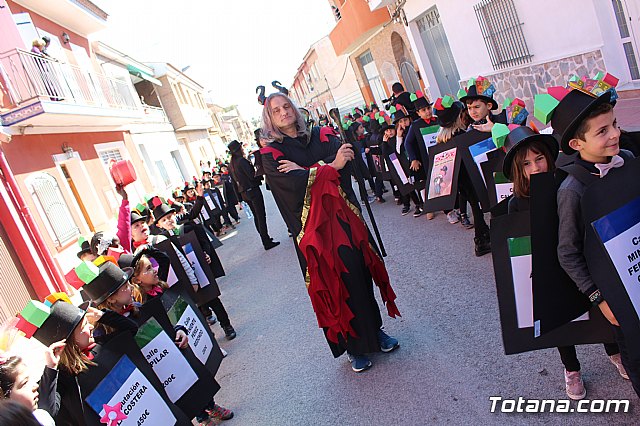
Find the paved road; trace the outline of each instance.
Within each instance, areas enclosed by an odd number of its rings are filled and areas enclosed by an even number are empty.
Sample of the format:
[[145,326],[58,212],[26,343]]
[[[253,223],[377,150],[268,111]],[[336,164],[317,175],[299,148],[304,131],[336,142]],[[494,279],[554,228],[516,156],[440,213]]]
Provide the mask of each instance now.
[[213,326],[221,344],[229,353],[217,377],[222,386],[216,401],[233,409],[237,415],[227,425],[365,425],[506,424],[639,424],[638,400],[629,383],[619,376],[600,345],[580,346],[578,350],[589,399],[631,399],[631,412],[626,414],[569,414],[491,413],[489,397],[565,399],[562,364],[555,349],[508,356],[503,353],[490,254],[480,258],[473,257],[472,232],[448,223],[442,213],[432,221],[400,215],[400,209],[393,201],[373,206],[389,256],[386,261],[403,318],[396,320],[383,316],[387,332],[400,340],[401,348],[393,353],[373,355],[373,369],[361,374],[353,373],[345,357],[334,359],[316,322],[295,255],[285,227],[270,194],[266,196],[270,234],[283,244],[268,252],[263,251],[251,220],[242,219],[238,234],[227,239],[219,252],[228,274],[221,282],[222,298],[239,335],[234,341],[224,341],[219,326]]

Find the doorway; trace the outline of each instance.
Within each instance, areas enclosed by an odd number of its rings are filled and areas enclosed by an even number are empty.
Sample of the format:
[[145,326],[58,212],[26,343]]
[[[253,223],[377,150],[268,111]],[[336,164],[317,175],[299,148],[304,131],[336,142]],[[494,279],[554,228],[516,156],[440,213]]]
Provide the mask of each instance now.
[[441,95],[451,94],[455,94],[460,87],[459,83],[460,77],[448,41],[447,37],[440,19],[439,12],[435,6],[427,11],[422,17],[417,20],[418,29]]
[[627,2],[624,0],[612,0],[612,4],[625,56],[630,74],[631,80],[640,80],[640,71],[638,63],[638,46],[637,46],[634,32],[638,30],[633,26],[633,22]]

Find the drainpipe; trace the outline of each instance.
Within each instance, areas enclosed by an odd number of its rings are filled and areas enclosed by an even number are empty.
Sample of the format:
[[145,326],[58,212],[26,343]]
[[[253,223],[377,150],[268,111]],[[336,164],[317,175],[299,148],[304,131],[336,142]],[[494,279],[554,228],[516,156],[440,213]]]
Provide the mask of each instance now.
[[[0,148],[0,168],[5,180],[9,195],[12,198],[28,234],[27,236],[33,243],[35,248],[45,267],[45,271],[40,271],[37,267],[36,263],[32,261],[26,262],[32,255],[26,244],[14,244],[19,258],[27,264],[22,263],[31,279],[44,273],[48,276],[53,286],[55,291],[66,291],[65,281],[61,273],[55,266],[54,260],[46,247],[46,245],[40,234],[32,216],[19,189],[18,185],[3,152]],[[31,282],[38,296],[43,297],[48,295],[50,291],[45,284],[36,279]],[[18,234],[17,239],[24,239],[24,236]],[[13,237],[11,241],[17,241]],[[3,222],[6,220],[3,216]]]

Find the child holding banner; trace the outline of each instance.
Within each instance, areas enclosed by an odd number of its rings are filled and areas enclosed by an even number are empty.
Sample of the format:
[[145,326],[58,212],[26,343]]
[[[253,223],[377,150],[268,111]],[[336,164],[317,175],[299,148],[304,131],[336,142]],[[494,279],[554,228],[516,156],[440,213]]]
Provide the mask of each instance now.
[[[484,219],[484,215],[480,206],[480,202],[463,161],[461,162],[458,177],[459,205],[461,213],[461,223],[469,230],[472,226],[465,213],[467,201],[471,206],[474,218],[475,235],[474,240],[474,251],[476,256],[482,256],[492,251],[491,250],[489,228]],[[464,133],[468,122],[467,113],[462,102],[457,101],[452,103],[450,107],[446,108],[440,101],[441,108],[438,112],[438,119],[441,126],[436,139],[438,143],[447,143],[457,136]]]
[[[619,143],[620,133],[613,110],[615,90],[597,91],[601,84],[594,84],[593,90],[584,89],[585,79],[569,84],[570,90],[563,89],[560,100],[552,103],[546,114],[551,116],[551,123],[554,131],[561,135],[561,149],[567,155],[578,153],[575,163],[561,168],[569,174],[560,185],[557,195],[559,223],[559,233],[558,256],[560,264],[582,292],[587,296],[594,306],[598,306],[603,314],[612,325],[620,351],[622,362],[635,391],[640,397],[640,362],[637,358],[631,358],[627,348],[631,342],[627,342],[615,316],[592,277],[594,265],[590,265],[586,257],[587,250],[592,250],[593,239],[587,238],[587,227],[591,227],[591,223],[585,223],[584,215],[586,211],[581,204],[581,200],[590,185],[606,177],[610,170],[623,166],[634,157],[629,151],[620,150]],[[538,110],[545,106],[540,101]]]
[[[106,343],[114,331],[128,329],[132,331],[147,326],[138,319],[140,304],[133,301],[132,287],[128,280],[122,278],[135,276],[135,269],[128,268],[121,270],[107,260],[106,268],[102,269],[100,275],[85,285],[85,291],[90,294],[101,310],[101,316],[110,316],[109,325],[99,323],[94,330],[95,341],[100,344]],[[207,426],[220,419],[224,420],[232,418],[234,413],[212,401],[195,417],[199,425]],[[159,369],[156,373],[162,382],[172,369],[167,370],[166,364],[172,360],[181,363],[175,366],[176,371],[185,369],[192,373],[184,357],[168,349],[164,353],[164,365],[162,365],[163,357],[153,362],[152,366]],[[138,275],[155,276],[156,283],[154,295],[160,296],[164,288],[160,287],[156,272],[148,258],[141,253],[132,259],[132,266],[138,269]],[[188,331],[183,325],[176,325],[174,343],[180,350],[189,347]],[[171,387],[165,389],[174,402],[190,387],[189,382],[183,385],[176,380],[168,386],[176,386],[178,395],[172,396]],[[144,263],[147,267],[141,271],[139,265]],[[170,344],[167,335],[165,343]],[[188,371],[180,371],[184,375]]]
[[[560,148],[555,138],[550,135],[536,133],[528,127],[522,126],[511,131],[506,137],[504,147],[507,152],[503,162],[503,174],[514,183],[514,195],[509,199],[508,208],[508,214],[530,210],[530,176],[539,173],[553,172],[555,168],[555,162]],[[577,357],[575,345],[557,347],[564,367],[565,389],[570,399],[579,400],[586,397],[586,392],[580,370],[580,363]],[[628,378],[621,362],[620,352],[617,343],[605,343],[604,348],[611,361],[624,378]]]

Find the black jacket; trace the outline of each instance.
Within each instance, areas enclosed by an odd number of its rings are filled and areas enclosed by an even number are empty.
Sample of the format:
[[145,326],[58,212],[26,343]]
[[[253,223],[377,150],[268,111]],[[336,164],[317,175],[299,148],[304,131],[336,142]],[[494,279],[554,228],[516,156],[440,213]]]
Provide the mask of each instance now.
[[233,156],[230,163],[229,171],[238,186],[238,190],[243,193],[250,189],[258,187],[262,184],[262,177],[256,177],[256,172],[254,167],[249,160],[240,156]]

